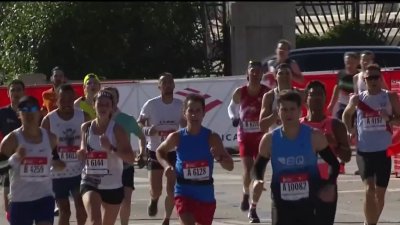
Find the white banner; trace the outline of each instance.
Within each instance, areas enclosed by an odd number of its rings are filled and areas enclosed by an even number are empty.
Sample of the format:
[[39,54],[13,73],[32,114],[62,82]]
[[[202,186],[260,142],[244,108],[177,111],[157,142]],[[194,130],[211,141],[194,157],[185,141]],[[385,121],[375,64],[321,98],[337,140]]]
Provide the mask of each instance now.
[[[174,97],[184,100],[186,95],[192,93],[196,93],[205,97],[206,103],[206,115],[203,121],[203,125],[219,134],[226,148],[237,148],[237,128],[234,128],[231,121],[228,116],[227,109],[234,91],[238,87],[247,83],[246,76],[231,76],[229,77],[225,77],[189,79],[175,79],[175,84]],[[107,84],[107,86],[113,86],[117,87],[120,93],[120,100],[118,105],[121,111],[138,118],[141,108],[145,102],[149,99],[160,95],[160,91],[158,88],[158,80],[151,80],[147,81],[142,81],[139,83],[119,83]],[[134,149],[138,145],[138,142],[137,138],[131,138]]]

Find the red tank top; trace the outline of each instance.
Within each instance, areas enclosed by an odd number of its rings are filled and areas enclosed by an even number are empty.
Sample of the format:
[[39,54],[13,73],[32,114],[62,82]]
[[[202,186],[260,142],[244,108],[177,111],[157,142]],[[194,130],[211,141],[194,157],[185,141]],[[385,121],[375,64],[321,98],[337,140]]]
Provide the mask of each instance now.
[[240,123],[238,129],[238,141],[243,141],[244,137],[248,138],[249,137],[261,137],[263,133],[260,130],[259,123],[259,119],[261,108],[263,95],[269,91],[268,87],[262,85],[257,95],[252,96],[248,93],[248,89],[247,85],[240,87],[241,98],[240,101]]
[[[331,117],[326,117],[323,121],[319,122],[312,122],[308,121],[306,117],[301,117],[300,122],[309,126],[320,130],[324,133],[327,138],[329,142],[330,148],[337,157],[337,153],[336,149],[338,145],[334,135],[333,132],[332,126],[333,122],[333,118]],[[324,179],[328,179],[329,177],[329,166],[323,159],[318,156],[318,165],[320,173],[321,178]]]

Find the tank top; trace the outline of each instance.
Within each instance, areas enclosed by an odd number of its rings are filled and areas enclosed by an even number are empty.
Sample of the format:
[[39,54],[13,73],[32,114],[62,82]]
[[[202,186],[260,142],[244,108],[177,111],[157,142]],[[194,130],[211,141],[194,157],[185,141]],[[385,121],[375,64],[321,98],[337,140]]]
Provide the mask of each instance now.
[[[88,153],[85,165],[82,174],[82,184],[92,186],[98,189],[117,189],[122,187],[122,181],[123,161],[115,153],[108,150],[102,149],[100,143],[100,135],[93,134],[93,125],[94,121],[92,121],[88,131],[87,143]],[[115,136],[113,131],[115,124],[114,120],[110,120],[107,128],[105,134],[108,138],[112,146],[116,146],[116,141]]]
[[198,135],[192,135],[188,133],[187,128],[183,128],[179,130],[179,143],[176,150],[177,158],[175,166],[177,181],[175,188],[175,196],[182,196],[192,198],[199,201],[206,202],[215,202],[214,190],[212,174],[213,174],[214,159],[210,151],[209,139],[211,132],[209,129],[202,127]]
[[389,95],[387,90],[382,89],[380,93],[375,95],[369,95],[368,91],[364,91],[359,94],[359,102],[357,106],[357,127],[358,139],[357,143],[358,151],[365,152],[372,152],[383,151],[388,148],[392,141],[392,134],[391,129],[387,122],[379,115],[379,110],[384,109],[390,116],[392,113],[392,108],[391,103],[389,99]]
[[353,75],[349,74],[348,74],[343,70],[341,70],[338,74],[338,87],[340,91],[339,93],[338,100],[339,103],[347,105],[349,103],[350,95],[350,94],[354,92],[353,79],[354,73]]
[[[334,141],[329,143],[330,147],[330,148],[337,157],[337,151],[338,143],[337,143],[334,135],[332,125],[333,127],[333,118],[327,116],[325,119],[320,122],[314,122],[308,121],[306,117],[301,118],[301,123],[305,124],[313,128],[314,128],[318,129],[324,133],[328,140],[332,140]],[[329,177],[329,164],[327,163],[318,155],[318,166],[321,178],[327,180]]]
[[182,112],[183,102],[179,99],[174,98],[171,104],[167,104],[162,101],[161,96],[158,96],[147,101],[143,106],[140,113],[140,117],[147,118],[150,125],[154,125],[159,133],[154,136],[146,136],[147,142],[147,148],[151,151],[155,152],[158,147],[165,139],[170,133],[174,132],[179,129],[180,122],[182,117]]
[[261,138],[263,134],[260,130],[259,121],[263,95],[268,91],[268,88],[262,84],[257,95],[253,96],[249,94],[247,85],[245,85],[240,88],[241,95],[239,112],[240,116],[240,123],[238,127],[238,141],[243,142],[246,138],[250,137],[257,137]]
[[37,144],[27,142],[23,136],[21,127],[16,130],[14,132],[17,138],[18,144],[24,146],[26,153],[26,155],[19,166],[12,167],[10,171],[10,189],[9,198],[11,202],[27,202],[37,200],[49,196],[53,196],[52,182],[51,178],[50,169],[52,161],[52,150],[49,138],[48,133],[44,128],[40,128],[42,136],[42,141]]
[[79,102],[79,105],[80,109],[89,115],[89,117],[91,120],[96,118],[96,112],[93,106],[86,102],[84,98]]
[[275,129],[272,133],[272,140],[271,157],[272,173],[271,190],[274,200],[289,203],[295,203],[300,201],[313,199],[317,186],[317,182],[319,178],[317,163],[317,157],[312,146],[312,128],[304,124],[300,124],[298,136],[293,140],[285,138],[282,127]]
[[72,118],[67,121],[59,117],[57,110],[52,111],[47,115],[49,119],[50,125],[50,131],[57,136],[58,142],[57,150],[61,160],[65,162],[66,166],[64,170],[59,171],[51,170],[53,178],[64,178],[73,177],[81,175],[83,166],[84,165],[82,161],[78,160],[77,156],[77,152],[80,148],[81,142],[81,125],[85,122],[83,110],[74,109],[74,114]]

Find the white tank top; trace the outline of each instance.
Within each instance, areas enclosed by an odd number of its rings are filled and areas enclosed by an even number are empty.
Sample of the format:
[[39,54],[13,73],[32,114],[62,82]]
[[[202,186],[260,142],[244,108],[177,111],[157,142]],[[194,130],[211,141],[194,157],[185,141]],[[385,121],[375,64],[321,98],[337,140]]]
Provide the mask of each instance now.
[[24,146],[26,153],[26,155],[20,165],[13,167],[10,171],[10,189],[9,198],[11,202],[25,202],[37,200],[49,196],[53,196],[52,183],[50,171],[52,160],[52,150],[49,138],[48,133],[44,128],[40,128],[42,136],[42,141],[37,144],[30,143],[26,141],[22,134],[22,128],[18,128],[17,130],[13,131],[17,138],[18,144]]
[[[88,134],[88,144],[91,149],[88,148],[89,153],[88,153],[86,161],[84,168],[82,172],[82,184],[89,185],[99,189],[116,189],[122,187],[123,160],[116,155],[115,153],[101,148],[100,141],[100,135],[93,134],[93,125],[94,121],[92,121]],[[116,141],[115,136],[113,131],[115,124],[114,120],[110,120],[107,128],[105,134],[108,138],[111,144],[116,148]]]
[[[274,97],[272,104],[271,111],[272,112],[278,109],[278,104],[277,104],[279,97],[279,91],[277,87],[273,89]],[[276,122],[274,123],[269,127],[269,131],[272,131],[273,130],[280,125],[280,124]]]
[[178,130],[182,116],[183,102],[178,99],[173,99],[172,103],[166,104],[162,101],[161,96],[159,96],[149,100],[144,104],[140,113],[140,117],[148,119],[150,126],[154,125],[159,132],[159,134],[155,136],[146,137],[148,142],[147,144],[147,148],[152,151],[156,151],[156,150],[163,140],[164,141],[168,134]]
[[367,90],[366,84],[363,78],[363,73],[365,72],[361,72],[357,74],[357,83],[356,83],[358,90],[358,94],[359,94],[364,91]]
[[48,114],[50,125],[50,131],[57,136],[58,142],[58,153],[61,160],[65,162],[66,166],[64,170],[58,171],[52,170],[52,174],[53,178],[64,178],[73,177],[81,175],[84,162],[78,160],[76,152],[80,149],[81,141],[81,126],[84,121],[84,114],[82,110],[75,109],[73,117],[70,120],[66,121],[59,117],[57,110],[53,111]]

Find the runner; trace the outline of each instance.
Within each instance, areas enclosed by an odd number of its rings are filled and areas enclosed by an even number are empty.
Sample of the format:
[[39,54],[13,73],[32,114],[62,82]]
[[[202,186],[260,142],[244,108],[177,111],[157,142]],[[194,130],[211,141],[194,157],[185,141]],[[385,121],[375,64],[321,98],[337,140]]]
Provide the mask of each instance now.
[[[174,80],[172,74],[168,73],[162,73],[159,78],[158,87],[161,92],[160,96],[148,100],[142,107],[138,121],[143,128],[143,132],[147,137],[148,142],[147,146],[148,152],[148,165],[150,185],[150,193],[151,199],[148,208],[148,215],[152,217],[156,215],[158,211],[158,200],[162,192],[162,178],[164,171],[162,167],[157,160],[155,151],[162,141],[164,141],[168,134],[178,130],[179,126],[184,127],[186,123],[182,114],[182,101],[178,99],[174,98],[173,94],[175,86]],[[168,225],[174,206],[173,192],[175,181],[167,179],[167,195],[165,199],[165,213],[162,225]],[[175,151],[168,154],[172,164],[174,164],[176,157]]]
[[67,84],[62,84],[57,90],[57,104],[58,108],[45,116],[42,122],[42,127],[57,136],[58,142],[58,153],[62,161],[66,163],[66,168],[60,172],[52,171],[53,183],[53,190],[55,194],[55,198],[59,209],[59,225],[69,224],[71,213],[69,199],[70,194],[74,199],[77,223],[79,225],[84,225],[87,218],[80,193],[80,188],[81,176],[83,165],[82,161],[78,160],[76,152],[80,149],[81,138],[80,131],[81,125],[89,119],[88,115],[81,110],[74,108],[75,91],[71,85]]
[[56,90],[61,84],[65,83],[65,76],[63,70],[59,67],[55,67],[51,70],[52,74],[50,78],[51,84],[52,82],[52,87],[42,93],[43,104],[42,109],[42,115],[43,117],[47,115],[47,113],[57,108],[57,99]]
[[[12,131],[16,129],[21,126],[21,122],[17,115],[19,100],[24,96],[25,86],[22,80],[12,80],[8,85],[8,89],[7,93],[10,100],[10,105],[0,109],[0,118],[2,118],[0,121],[0,139],[7,135]],[[7,220],[9,220],[9,212],[8,214],[9,204],[8,196],[9,192],[9,182],[8,167],[2,168],[0,165],[0,175],[4,172],[3,179],[3,193],[4,205],[6,213]]]
[[[354,93],[354,89],[353,80],[354,75],[358,73],[359,57],[357,53],[353,52],[346,52],[344,55],[344,61],[345,69],[339,71],[337,75],[338,79],[337,83],[334,87],[332,96],[329,104],[327,108],[328,112],[336,118],[341,120],[343,112],[347,104],[349,103],[350,95]],[[338,109],[335,115],[334,113],[334,109],[338,102]]]
[[[249,199],[251,183],[251,170],[258,152],[258,145],[263,133],[260,132],[259,121],[259,117],[262,97],[269,89],[260,83],[262,74],[261,73],[261,62],[250,61],[247,70],[247,76],[248,82],[247,84],[236,89],[233,94],[232,99],[228,108],[228,114],[232,122],[234,127],[238,126],[238,137],[239,151],[244,170],[243,177],[243,194],[240,208],[243,212],[249,210]],[[259,223],[259,218],[256,212],[256,207],[262,192],[258,193],[254,193],[253,196],[250,210],[248,216],[251,223]]]
[[293,81],[301,84],[304,83],[304,77],[296,61],[290,58],[289,57],[289,53],[291,49],[291,45],[289,41],[281,39],[277,44],[275,52],[277,57],[266,62],[263,62],[263,72],[264,74],[261,83],[265,85],[271,89],[277,87],[277,82],[276,78],[277,68],[280,64],[284,63],[288,64],[293,76]]
[[86,161],[82,174],[81,188],[80,189],[85,209],[88,216],[88,221],[93,225],[115,224],[124,195],[122,180],[123,164],[123,160],[128,163],[133,163],[135,158],[134,153],[131,147],[128,135],[122,127],[114,122],[111,118],[115,104],[112,96],[109,92],[101,90],[97,93],[94,99],[95,108],[97,117],[93,120],[82,124],[82,139],[81,150],[78,151],[78,158]]
[[3,157],[10,157],[8,161],[10,166],[10,192],[9,197],[10,201],[9,208],[11,225],[24,225],[33,224],[48,225],[53,224],[54,216],[54,208],[55,204],[53,194],[50,170],[50,166],[56,170],[60,170],[64,169],[65,165],[59,158],[56,150],[57,140],[55,135],[39,127],[39,121],[41,116],[39,102],[33,96],[24,96],[19,101],[18,108],[22,126],[13,131],[2,140],[0,148],[0,153]]
[[[373,64],[375,56],[373,52],[367,50],[360,53],[360,61],[361,71],[355,75],[354,75],[353,79],[354,89],[354,93],[361,93],[361,92],[366,90],[366,84],[364,80],[364,74],[366,73],[366,69],[369,64]],[[384,79],[382,79],[382,88],[385,89],[389,90],[386,83]]]
[[364,78],[368,89],[351,97],[350,102],[347,106],[343,115],[343,119],[349,135],[354,136],[355,130],[353,126],[352,117],[355,112],[357,113],[357,164],[366,192],[364,204],[365,224],[370,225],[377,224],[383,209],[384,205],[386,189],[390,180],[391,166],[391,158],[386,154],[386,150],[392,143],[391,125],[400,123],[399,117],[400,113],[400,104],[396,93],[385,90],[381,88],[382,81],[381,70],[379,66],[375,64],[371,64],[367,66]]
[[[135,118],[125,113],[121,112],[117,105],[119,101],[119,92],[117,88],[113,87],[107,87],[103,90],[110,92],[114,99],[115,105],[113,118],[116,123],[123,127],[128,134],[134,134],[139,140],[139,151],[142,155],[145,149],[146,141],[145,137]],[[124,162],[124,168],[122,177],[122,181],[124,188],[124,198],[121,204],[120,215],[121,225],[128,225],[129,221],[130,214],[131,208],[131,203],[132,193],[134,189],[134,169],[133,164],[129,164]],[[141,163],[139,160],[138,162],[139,168]]]
[[[195,94],[191,94],[186,97],[184,104],[184,115],[187,121],[187,126],[169,135],[165,141],[157,148],[157,158],[164,168],[166,176],[170,179],[176,179],[175,192],[175,201],[176,209],[180,219],[181,225],[193,225],[197,224],[206,225],[211,225],[216,207],[216,200],[214,194],[213,176],[214,158],[225,170],[232,171],[234,166],[232,158],[225,150],[221,139],[219,135],[202,126],[202,121],[205,115],[205,101],[203,97]],[[175,164],[170,162],[168,154],[176,150],[177,159]]]
[[288,64],[282,62],[277,68],[276,78],[278,86],[268,92],[263,96],[261,109],[259,118],[260,128],[262,132],[272,131],[272,130],[280,125],[280,121],[278,117],[278,104],[277,104],[279,97],[279,93],[284,90],[289,90],[291,89],[296,91],[303,97],[301,98],[305,100],[304,91],[298,89],[293,87],[292,82],[292,73],[290,68]]
[[[271,158],[272,172],[271,188],[272,202],[272,224],[277,225],[315,225],[315,199],[318,195],[323,201],[333,202],[335,198],[335,184],[339,171],[339,163],[329,146],[326,138],[321,132],[306,125],[300,124],[299,117],[302,99],[300,95],[294,91],[288,90],[280,93],[278,104],[278,115],[282,122],[281,126],[264,135],[260,143],[259,154],[255,164],[254,171],[255,176],[254,189],[262,189],[265,169],[268,162]],[[331,166],[331,168],[328,180],[321,187],[318,169],[316,152]]]
[[[325,85],[318,81],[311,81],[306,88],[306,95],[307,93],[306,103],[308,108],[306,117],[301,118],[301,122],[314,128],[318,129],[324,133],[327,139],[331,149],[335,155],[339,157],[344,162],[349,162],[352,154],[348,139],[345,125],[340,120],[325,115],[324,110],[326,95]],[[335,202],[325,202],[317,198],[316,217],[317,224],[326,225],[333,225],[335,218],[338,195],[336,181],[335,184]],[[328,179],[329,173],[329,166],[320,156],[318,159],[318,165],[321,178],[325,180]]]
[[99,91],[101,86],[100,81],[97,75],[92,73],[88,74],[84,77],[83,85],[84,91],[84,96],[81,97],[75,100],[74,105],[76,108],[81,109],[89,115],[90,119],[92,119],[96,118],[96,112],[94,108],[94,97],[98,92]]

